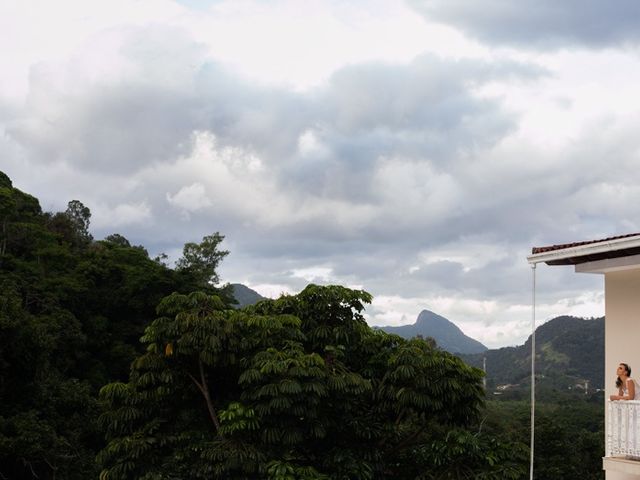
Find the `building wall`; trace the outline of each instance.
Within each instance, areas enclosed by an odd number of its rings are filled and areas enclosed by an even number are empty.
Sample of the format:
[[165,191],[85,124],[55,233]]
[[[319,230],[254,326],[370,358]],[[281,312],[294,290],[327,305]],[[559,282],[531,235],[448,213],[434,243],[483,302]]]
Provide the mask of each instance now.
[[[640,381],[640,268],[605,273],[605,401],[612,394],[617,392],[615,385],[615,374],[618,364],[622,362],[629,364],[632,369],[632,377]],[[625,473],[607,471],[606,480],[640,480],[640,475],[632,475]]]

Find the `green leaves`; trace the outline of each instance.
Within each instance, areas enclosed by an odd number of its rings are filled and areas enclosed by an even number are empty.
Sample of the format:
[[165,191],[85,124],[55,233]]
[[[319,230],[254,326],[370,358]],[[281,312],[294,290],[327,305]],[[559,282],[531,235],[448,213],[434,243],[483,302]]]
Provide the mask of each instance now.
[[75,199],[65,212],[43,214],[37,199],[14,188],[6,175],[0,175],[0,478],[96,478],[95,451],[103,480],[235,479],[304,480],[318,479],[435,478],[512,478],[506,448],[456,428],[470,425],[482,400],[481,373],[421,340],[409,341],[369,328],[362,314],[372,295],[340,286],[309,285],[297,295],[268,300],[239,311],[230,309],[227,289],[213,287],[218,280],[217,267],[228,252],[219,249],[224,238],[218,232],[186,245],[174,271],[117,233],[95,243],[89,231],[91,211]]
[[194,243],[188,243],[184,245],[183,252],[183,256],[176,263],[177,270],[187,272],[195,278],[200,288],[217,283],[219,279],[216,270],[219,263],[230,252],[222,250],[218,250],[219,245],[224,239],[224,237],[217,232],[211,235],[203,237],[202,242],[198,244]]
[[92,241],[93,238],[89,232],[89,227],[91,214],[90,209],[83,204],[78,200],[71,200],[68,204],[65,214],[71,223],[76,239],[79,244],[87,244]]
[[315,468],[308,466],[298,466],[287,461],[272,460],[267,466],[267,475],[268,480],[327,480],[331,477],[319,473]]
[[[133,362],[129,384],[104,387],[101,395],[108,408],[102,418],[110,440],[100,457],[105,473],[110,479],[147,478],[251,478],[288,479],[327,478],[414,478],[422,471],[447,471],[446,457],[429,456],[420,449],[436,446],[441,426],[466,425],[475,418],[482,401],[481,373],[423,340],[407,340],[370,329],[360,313],[371,297],[367,293],[336,286],[322,287],[310,285],[302,293],[239,310],[227,309],[221,298],[203,293],[173,294],[160,301],[157,311],[160,316],[146,330],[142,340],[148,351]],[[494,457],[489,457],[488,465],[493,468]]]
[[226,410],[221,410],[219,414],[221,422],[221,434],[224,436],[228,436],[240,431],[249,430],[257,430],[260,424],[255,412],[252,408],[247,407],[238,402],[231,402]]
[[487,480],[518,479],[523,477],[528,452],[525,445],[506,443],[487,435],[474,434],[466,430],[454,429],[446,433],[443,438],[432,441],[430,445],[421,446],[416,452],[417,456],[422,457],[437,467],[432,471],[423,472],[418,478],[422,480],[432,479],[471,480]]

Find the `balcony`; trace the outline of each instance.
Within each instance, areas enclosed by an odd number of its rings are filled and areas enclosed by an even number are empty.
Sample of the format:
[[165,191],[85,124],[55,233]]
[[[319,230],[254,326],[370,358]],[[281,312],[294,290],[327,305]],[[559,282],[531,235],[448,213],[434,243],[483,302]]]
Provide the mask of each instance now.
[[608,416],[606,454],[607,457],[618,456],[623,456],[627,458],[640,460],[640,401],[635,400],[631,401],[608,401]]
[[640,401],[607,401],[608,416],[607,414],[606,456],[603,460],[603,468],[609,472],[618,472],[635,475],[640,475]]

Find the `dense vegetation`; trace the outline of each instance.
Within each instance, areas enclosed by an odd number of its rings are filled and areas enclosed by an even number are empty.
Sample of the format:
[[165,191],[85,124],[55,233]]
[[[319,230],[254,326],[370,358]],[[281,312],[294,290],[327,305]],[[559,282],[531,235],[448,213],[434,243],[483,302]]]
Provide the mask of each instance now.
[[[13,187],[9,177],[0,173],[0,478],[43,478],[84,479],[97,477],[99,469],[94,456],[104,444],[104,435],[97,422],[100,410],[97,392],[107,382],[128,378],[130,364],[143,349],[138,341],[145,328],[155,317],[155,309],[162,298],[174,292],[188,292],[199,289],[214,293],[207,279],[214,277],[216,265],[227,253],[216,249],[222,238],[219,234],[206,237],[201,244],[185,244],[184,255],[175,269],[169,269],[158,259],[150,259],[143,246],[132,246],[122,235],[114,234],[101,241],[94,241],[89,233],[90,211],[78,201],[72,201],[65,212],[50,214],[42,211],[37,199]],[[225,291],[216,292],[225,298]]]
[[[99,458],[107,468],[102,474],[105,479],[138,478],[333,478],[338,479],[413,478],[439,478],[455,464],[459,469],[454,478],[475,478],[480,471],[488,478],[515,478],[519,471],[506,445],[492,444],[482,436],[474,439],[465,429],[476,421],[481,401],[481,372],[468,366],[455,357],[419,339],[409,341],[368,328],[360,313],[371,297],[366,293],[337,286],[322,287],[310,285],[299,294],[266,301],[240,312],[227,309],[216,297],[198,293],[168,296],[160,305],[158,317],[147,330],[143,339],[148,351],[134,362],[130,383],[113,383],[101,390],[110,407],[103,418],[111,440]],[[454,433],[465,449],[460,456],[467,462],[456,462],[450,455],[446,438]],[[465,457],[474,448],[479,452],[472,462]],[[495,456],[493,466],[486,457]]]
[[[602,458],[604,454],[604,425],[603,398],[602,393],[589,396],[575,392],[571,393],[555,392],[554,396],[546,392],[544,401],[537,402],[536,409],[535,453],[534,471],[536,479],[547,480],[581,479],[588,480],[604,479],[602,468]],[[488,401],[484,410],[485,418],[483,428],[487,430],[487,434],[499,436],[504,442],[529,443],[530,405],[527,401],[501,400]]]
[[[242,479],[494,479],[523,478],[527,470],[528,410],[524,403],[483,401],[480,371],[423,339],[408,340],[368,328],[361,314],[371,297],[364,291],[310,285],[299,294],[235,310],[228,288],[218,288],[217,265],[228,253],[219,249],[223,237],[216,233],[197,243],[187,243],[174,269],[116,233],[96,242],[89,232],[91,212],[79,201],[70,201],[66,212],[44,213],[35,198],[13,187],[9,178],[0,172],[0,479],[184,479],[199,478]],[[576,472],[597,472],[591,465],[601,435],[592,404],[580,401],[573,407],[542,406],[540,437],[543,444],[539,478],[600,478]],[[567,449],[543,438],[571,441],[576,457],[567,462]]]
[[[602,389],[604,385],[604,318],[586,319],[568,316],[561,316],[544,323],[536,329],[536,371],[539,376],[537,382],[550,388],[568,389],[588,382],[589,390]],[[470,365],[481,367],[486,358],[487,385],[490,390],[499,385],[512,384],[528,385],[531,365],[531,337],[522,346],[489,350],[480,354],[460,355]]]

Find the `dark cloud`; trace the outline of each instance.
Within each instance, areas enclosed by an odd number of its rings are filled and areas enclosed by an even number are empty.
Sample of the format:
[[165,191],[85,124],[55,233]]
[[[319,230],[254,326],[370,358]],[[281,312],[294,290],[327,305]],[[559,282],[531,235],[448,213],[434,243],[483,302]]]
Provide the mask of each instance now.
[[480,2],[471,2],[463,0],[409,0],[409,4],[425,15],[427,19],[449,24],[484,42],[508,46],[542,49],[580,46],[592,48],[600,48],[638,42],[640,38],[640,31],[637,27],[640,16],[640,3],[634,0],[623,0],[612,2],[605,0],[529,0],[521,1],[491,0]]
[[287,186],[302,185],[307,192],[362,201],[375,201],[376,192],[370,190],[371,180],[381,159],[395,156],[433,164],[438,169],[443,169],[459,155],[491,146],[514,128],[516,119],[496,99],[480,98],[472,93],[473,87],[502,77],[505,71],[522,78],[534,78],[541,74],[540,70],[516,64],[495,65],[473,61],[448,61],[429,55],[420,57],[407,65],[372,64],[347,67],[334,74],[323,91],[315,93],[307,128],[316,133],[318,140],[324,147],[319,155],[297,155],[282,177]]
[[[50,71],[34,69],[27,111],[7,128],[10,136],[25,148],[34,163],[62,161],[115,185],[119,177],[134,175],[138,186],[106,201],[115,209],[123,200],[132,205],[148,205],[149,221],[98,228],[95,233],[98,238],[118,231],[135,243],[144,243],[152,253],[176,251],[176,246],[219,230],[233,241],[239,262],[268,264],[271,274],[261,275],[278,284],[276,276],[298,286],[306,280],[291,277],[291,268],[327,264],[338,277],[382,289],[389,279],[414,281],[403,276],[416,249],[456,239],[467,217],[450,214],[437,221],[428,210],[434,207],[421,198],[433,197],[430,202],[441,202],[433,190],[439,173],[453,170],[461,158],[492,146],[514,128],[516,118],[495,99],[476,97],[471,88],[511,75],[519,80],[540,76],[538,69],[514,63],[490,63],[479,61],[451,61],[425,55],[406,65],[375,64],[355,65],[336,72],[324,88],[302,93],[249,84],[210,60],[181,32],[172,30],[161,36],[153,30],[150,40],[137,31],[126,41],[123,55],[136,66],[134,75],[126,81],[102,81],[52,90],[47,77]],[[231,155],[256,154],[265,166],[257,178],[241,174],[229,175],[225,182],[249,182],[246,197],[227,198],[216,190],[222,185],[205,170],[190,172],[176,160],[193,152],[193,131],[212,132],[218,149],[240,149]],[[197,181],[203,182],[212,207],[187,213],[167,205],[167,197]],[[276,223],[261,221],[259,212],[239,212],[238,204],[268,204],[272,200]],[[275,201],[254,190],[263,182],[271,183]],[[92,187],[76,194],[91,206]],[[402,182],[413,175],[414,189],[408,189]],[[167,61],[166,54],[178,59],[177,65]],[[51,126],[47,113],[59,119]],[[432,278],[445,280],[450,277],[434,274]],[[163,72],[164,63],[171,64],[168,72]],[[171,43],[168,53],[163,50],[166,42]],[[309,146],[301,147],[306,134]],[[397,169],[392,158],[400,157]],[[387,188],[390,181],[398,191]],[[405,201],[408,194],[416,198]]]
[[[44,207],[62,209],[72,197],[84,201],[97,217],[92,230],[97,239],[117,231],[154,254],[166,251],[175,260],[182,244],[219,230],[231,254],[220,271],[224,280],[302,288],[309,281],[357,284],[375,294],[410,299],[439,297],[492,301],[521,305],[530,302],[530,274],[525,258],[531,246],[600,237],[640,221],[634,209],[640,194],[633,196],[640,145],[633,121],[612,120],[579,133],[574,142],[558,151],[542,151],[527,142],[504,151],[503,140],[518,133],[520,117],[498,97],[479,92],[485,87],[538,80],[548,73],[529,65],[505,61],[449,60],[426,54],[406,64],[367,63],[338,70],[322,87],[302,92],[251,83],[212,61],[184,31],[129,31],[120,52],[128,73],[122,77],[78,79],[71,74],[78,65],[34,66],[27,104],[22,108],[0,106],[0,121],[6,133],[0,140],[0,152],[11,158],[9,172],[18,186],[42,198]],[[574,275],[564,268],[541,279],[545,300],[599,288],[597,278]],[[607,186],[617,190],[622,183],[628,187],[618,197]],[[180,191],[197,195],[180,203]],[[603,158],[615,158],[615,169]]]
[[71,59],[65,67],[46,64],[36,64],[30,69],[29,89],[24,110],[7,124],[6,131],[14,140],[28,148],[35,162],[64,162],[84,169],[109,173],[138,171],[140,167],[184,153],[183,147],[197,124],[193,114],[199,103],[193,94],[191,79],[195,63],[203,56],[201,47],[188,39],[181,30],[157,27],[123,31],[126,40],[120,51],[122,59],[130,70],[130,78],[102,78],[94,72],[83,72],[82,59]]
[[[212,132],[220,146],[239,147],[260,155],[283,187],[322,197],[343,198],[366,202],[373,198],[367,187],[379,158],[392,155],[432,162],[441,167],[460,153],[490,146],[515,127],[515,119],[497,100],[473,95],[473,88],[509,75],[521,78],[536,78],[541,72],[532,67],[508,62],[450,61],[424,55],[407,65],[373,64],[350,66],[335,73],[325,88],[302,93],[252,84],[234,75],[207,58],[202,47],[181,30],[152,27],[124,32],[121,60],[130,70],[126,78],[75,79],[72,73],[80,68],[78,59],[65,66],[38,65],[33,67],[26,107],[5,125],[7,134],[27,148],[36,162],[62,162],[103,173],[136,172],[151,164],[170,161],[188,152],[191,133],[198,130]],[[300,139],[306,133],[315,139],[320,149],[300,151]],[[59,82],[59,77],[73,79]]]

